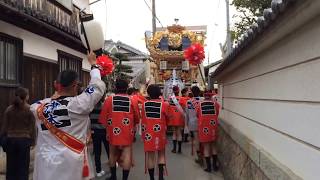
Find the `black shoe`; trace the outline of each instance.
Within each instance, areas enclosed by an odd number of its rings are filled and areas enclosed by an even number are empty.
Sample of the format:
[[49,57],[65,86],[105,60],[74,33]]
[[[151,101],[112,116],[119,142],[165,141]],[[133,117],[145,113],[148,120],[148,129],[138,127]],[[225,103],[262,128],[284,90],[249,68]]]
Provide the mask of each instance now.
[[182,152],[182,146],[181,148],[182,144],[182,141],[178,141],[178,153],[181,154]]
[[117,180],[111,177],[108,177],[104,180]]
[[110,167],[110,170],[111,176],[106,178],[106,180],[117,180],[116,171],[116,166],[112,167]]
[[182,151],[180,150],[178,150],[178,154],[182,154]]
[[211,172],[212,168],[211,159],[210,157],[205,157],[207,168],[203,171],[210,172]]
[[213,165],[213,169],[216,173],[219,169],[219,166],[215,165]]
[[111,176],[112,177],[108,177],[104,180],[116,180],[118,179],[114,178]]
[[203,163],[204,165],[203,159],[195,159],[195,162],[201,166],[203,166]]
[[211,169],[205,168],[207,169],[204,169],[205,172],[211,173]]
[[174,149],[170,152],[175,153],[176,153],[176,149]]
[[212,157],[213,161],[212,160],[213,169],[215,172],[219,170],[218,162],[218,158],[217,155],[213,155]]

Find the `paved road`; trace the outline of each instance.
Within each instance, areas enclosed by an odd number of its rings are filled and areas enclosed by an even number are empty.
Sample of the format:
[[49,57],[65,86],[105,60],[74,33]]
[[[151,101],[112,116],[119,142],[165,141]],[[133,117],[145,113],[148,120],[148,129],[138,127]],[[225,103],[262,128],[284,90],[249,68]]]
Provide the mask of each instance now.
[[[168,172],[169,176],[165,177],[166,180],[223,180],[222,174],[220,172],[216,173],[207,173],[203,171],[201,167],[194,162],[193,157],[189,154],[191,154],[191,143],[183,143],[183,154],[174,154],[170,152],[171,146],[171,142],[167,148],[167,164]],[[147,174],[144,174],[144,158],[143,145],[142,141],[138,138],[134,146],[134,153],[135,167],[131,168],[129,179],[132,180],[148,180],[149,178]],[[103,165],[104,171],[109,171],[106,164],[107,159],[105,153],[102,158]],[[118,168],[117,175],[120,180],[122,177],[122,172],[121,168]],[[101,178],[96,178],[96,180],[104,180],[105,177]]]

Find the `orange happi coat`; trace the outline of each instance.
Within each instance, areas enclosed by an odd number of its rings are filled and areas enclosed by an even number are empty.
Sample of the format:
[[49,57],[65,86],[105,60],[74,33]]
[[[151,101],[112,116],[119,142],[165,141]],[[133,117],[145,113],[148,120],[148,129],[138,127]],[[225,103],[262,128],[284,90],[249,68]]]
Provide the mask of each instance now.
[[199,141],[202,142],[211,142],[216,140],[217,136],[218,120],[219,110],[219,106],[217,102],[212,100],[210,100],[204,99],[206,100],[202,100],[197,108],[198,125]]
[[[181,126],[183,127],[185,123],[184,116],[184,112],[180,112],[178,108],[173,101],[171,97],[169,100],[169,113],[172,118],[170,118],[170,120],[168,124],[170,126]],[[182,110],[184,110],[186,106],[186,99],[179,96],[176,96],[176,98],[180,105]]]
[[135,124],[139,123],[139,111],[137,102],[129,96],[125,94],[116,94],[116,95],[108,97],[105,102],[102,109],[100,116],[99,121],[106,126],[107,132],[107,137],[111,145],[120,146],[124,146],[131,145],[133,141],[134,135],[134,130]]
[[152,100],[146,100],[142,105],[142,111],[141,115],[142,117],[141,126],[142,132],[142,136],[144,143],[144,151],[146,152],[163,150],[164,149],[167,142],[166,138],[166,134],[168,117],[168,108],[169,104],[160,99],[154,99]]

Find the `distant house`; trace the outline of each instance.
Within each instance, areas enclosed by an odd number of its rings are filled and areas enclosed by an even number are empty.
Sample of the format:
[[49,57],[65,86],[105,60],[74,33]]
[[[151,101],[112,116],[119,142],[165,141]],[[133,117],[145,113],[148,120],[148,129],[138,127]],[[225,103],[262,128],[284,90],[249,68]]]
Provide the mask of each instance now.
[[148,58],[149,60],[149,55],[135,48],[120,41],[115,42],[111,40],[106,40],[105,43],[105,50],[113,54],[118,52],[119,53],[125,54],[128,58],[129,61],[124,61],[123,64],[131,66],[133,71],[132,73],[128,73],[129,76],[133,77],[131,83],[134,87],[139,88],[141,83],[142,84],[146,83],[145,71],[145,62]]
[[89,0],[31,0],[2,0],[0,3],[0,95],[0,116],[13,98],[15,88],[18,86],[23,86],[29,89],[30,93],[30,103],[40,99],[51,96],[54,92],[53,83],[59,71],[66,69],[72,69],[76,71],[80,74],[80,80],[86,83],[89,77],[89,66],[86,61],[86,51],[80,40],[77,28],[79,13],[80,9],[88,8]]
[[271,8],[264,11],[264,16],[257,19],[257,24],[253,24],[230,54],[215,71],[211,76],[219,85],[220,102],[222,107],[220,115],[221,129],[219,133],[220,141],[220,157],[223,173],[225,179],[295,179],[316,180],[320,179],[320,61],[320,10],[320,1],[316,0],[272,0]]
[[206,79],[208,83],[208,88],[211,89],[216,89],[217,87],[216,81],[215,83],[214,80],[211,75],[218,67],[222,62],[224,60],[219,60],[217,61],[212,63],[204,67],[205,75]]

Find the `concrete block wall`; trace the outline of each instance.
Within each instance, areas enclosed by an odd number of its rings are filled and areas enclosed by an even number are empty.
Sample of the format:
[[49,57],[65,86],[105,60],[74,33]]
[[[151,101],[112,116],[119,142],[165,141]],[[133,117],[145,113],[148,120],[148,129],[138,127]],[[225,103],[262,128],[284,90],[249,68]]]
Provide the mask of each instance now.
[[[320,176],[319,166],[320,162],[320,120],[320,84],[319,80],[320,70],[320,20],[320,1],[297,1],[298,5],[284,15],[272,26],[267,30],[243,53],[236,57],[226,70],[217,79],[219,86],[220,101],[222,108],[220,115],[221,124],[226,124],[223,128],[226,133],[240,148],[253,163],[270,179],[295,179],[318,180]],[[300,26],[290,29],[291,25],[297,24],[299,20]],[[230,127],[237,129],[230,131]],[[287,172],[293,176],[281,172]]]

